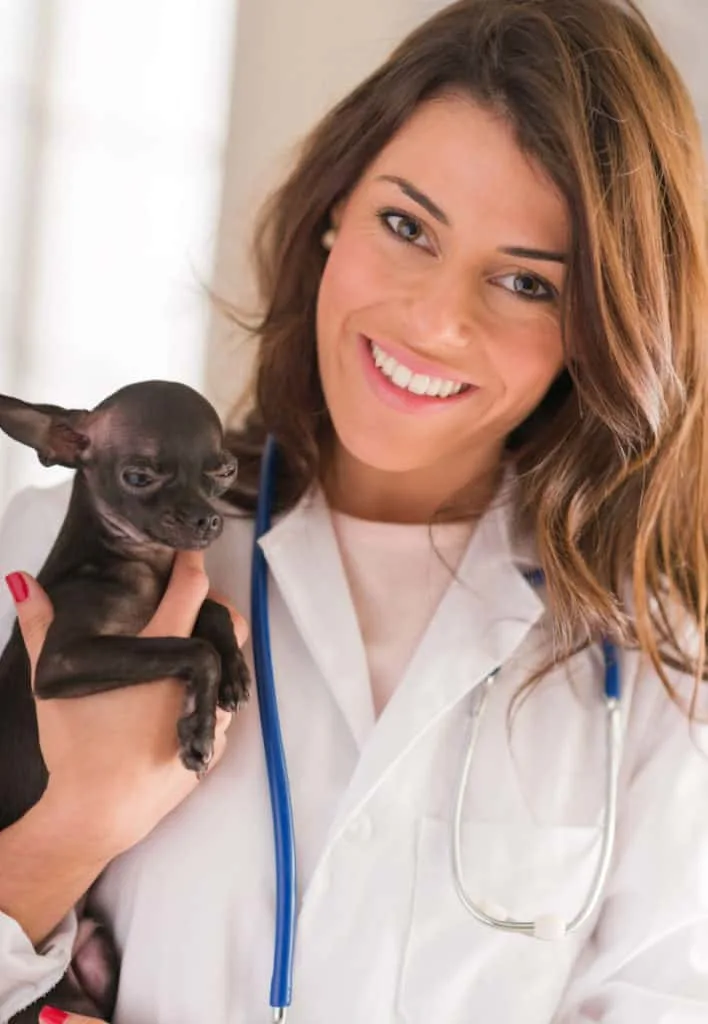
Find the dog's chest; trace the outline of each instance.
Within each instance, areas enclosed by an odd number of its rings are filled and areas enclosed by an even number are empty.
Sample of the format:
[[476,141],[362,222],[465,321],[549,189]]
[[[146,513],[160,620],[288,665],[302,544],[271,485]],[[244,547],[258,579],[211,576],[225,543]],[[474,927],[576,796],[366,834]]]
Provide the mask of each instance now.
[[97,631],[104,634],[120,634],[135,635],[145,627],[152,617],[164,593],[167,582],[167,574],[158,573],[148,566],[137,563],[127,563],[114,568],[109,581],[104,581],[104,586],[95,594],[96,600],[95,610]]

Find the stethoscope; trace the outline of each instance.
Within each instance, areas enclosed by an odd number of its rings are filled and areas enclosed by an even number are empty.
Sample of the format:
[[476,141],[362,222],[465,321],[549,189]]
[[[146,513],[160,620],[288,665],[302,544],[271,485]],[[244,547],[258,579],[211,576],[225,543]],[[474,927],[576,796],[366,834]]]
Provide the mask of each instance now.
[[[251,581],[251,623],[256,683],[273,822],[276,878],[275,944],[270,999],[275,1024],[283,1024],[291,1001],[296,915],[296,868],[294,826],[287,769],[279,720],[271,654],[266,559],[257,541],[270,529],[277,450],[273,437],[269,435],[264,448],[256,513]],[[527,921],[512,919],[502,907],[481,905],[470,896],[465,883],[461,855],[461,822],[464,800],[481,721],[491,687],[501,668],[495,668],[474,691],[469,740],[461,772],[452,825],[452,869],[457,893],[463,905],[477,921],[492,928],[529,935],[541,940],[557,940],[579,929],[594,912],[605,886],[615,841],[621,736],[620,704],[621,686],[616,647],[606,639],[602,644],[605,670],[604,695],[607,723],[606,795],[601,847],[595,872],[585,899],[575,916],[568,922],[558,915],[548,914]],[[543,584],[543,573],[535,569],[526,577],[535,587]]]

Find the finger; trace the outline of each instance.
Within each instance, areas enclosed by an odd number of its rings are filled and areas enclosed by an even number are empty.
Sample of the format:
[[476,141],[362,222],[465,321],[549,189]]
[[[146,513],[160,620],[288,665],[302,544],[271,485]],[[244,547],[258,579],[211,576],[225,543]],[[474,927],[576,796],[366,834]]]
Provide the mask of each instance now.
[[245,619],[238,611],[235,607],[223,594],[218,591],[209,589],[208,597],[214,601],[225,606],[231,617],[238,645],[242,647],[248,639],[249,633],[249,628]]
[[225,752],[227,744],[227,736],[225,732],[221,732],[218,728],[215,733],[213,754],[207,770],[209,770],[218,764]]
[[65,1012],[49,1005],[44,1005],[40,1011],[39,1016],[39,1020],[40,1024],[106,1024],[95,1018]]
[[228,711],[217,706],[216,714],[215,732],[225,734],[231,723],[234,712]]
[[6,575],[6,582],[15,603],[19,627],[30,659],[33,674],[46,636],[47,630],[53,618],[53,608],[50,600],[42,588],[32,576],[23,572],[16,572]]
[[187,636],[191,635],[198,613],[208,593],[208,578],[204,569],[203,553],[196,551],[177,551],[169,583],[164,595],[153,617],[141,635],[146,636]]

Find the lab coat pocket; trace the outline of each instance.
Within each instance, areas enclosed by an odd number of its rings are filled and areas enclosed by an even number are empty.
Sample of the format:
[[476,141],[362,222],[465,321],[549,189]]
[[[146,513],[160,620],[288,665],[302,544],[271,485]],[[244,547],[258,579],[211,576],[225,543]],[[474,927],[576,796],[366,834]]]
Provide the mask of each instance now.
[[[444,1020],[445,1024],[469,1024],[476,1011],[496,1023],[548,1021],[559,1000],[586,929],[553,943],[490,928],[476,921],[460,902],[453,879],[451,822],[427,818],[421,822],[417,846],[416,874],[409,931],[401,970],[398,1010],[407,1024]],[[602,833],[596,826],[537,826],[529,822],[504,823],[475,820],[464,822],[461,832],[461,854],[467,891],[478,906],[504,908],[513,919],[533,919],[553,912],[568,922],[578,913],[592,884]]]

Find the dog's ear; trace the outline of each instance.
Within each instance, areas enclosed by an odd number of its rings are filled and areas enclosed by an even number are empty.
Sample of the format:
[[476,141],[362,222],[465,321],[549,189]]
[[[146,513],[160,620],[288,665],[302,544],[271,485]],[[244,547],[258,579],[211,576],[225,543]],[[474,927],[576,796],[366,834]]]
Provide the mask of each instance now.
[[8,396],[0,395],[0,429],[14,439],[35,449],[42,464],[46,466],[56,465],[77,468],[85,458],[91,440],[86,432],[92,414],[86,410],[73,410],[51,405],[27,403]]

